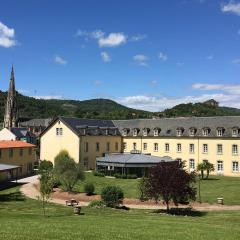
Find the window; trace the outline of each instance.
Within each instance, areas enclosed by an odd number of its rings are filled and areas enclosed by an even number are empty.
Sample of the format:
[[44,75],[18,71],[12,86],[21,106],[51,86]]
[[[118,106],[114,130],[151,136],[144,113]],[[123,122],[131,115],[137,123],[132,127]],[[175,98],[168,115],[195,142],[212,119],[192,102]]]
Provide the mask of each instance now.
[[88,148],[89,148],[88,142],[85,142],[84,145],[84,152],[88,152]]
[[143,143],[143,150],[146,151],[147,149],[147,143]]
[[110,142],[107,142],[106,147],[106,151],[109,152],[110,150]]
[[223,148],[222,144],[217,144],[217,154],[223,154]]
[[238,135],[238,129],[233,129],[232,131],[232,135],[233,137],[237,137]]
[[56,134],[58,137],[59,133],[59,128],[56,128]]
[[105,129],[105,135],[108,135],[108,129]]
[[205,129],[203,129],[203,136],[208,136],[209,134],[209,129],[207,128]]
[[170,151],[170,147],[169,143],[165,143],[165,152],[169,152]]
[[12,158],[13,156],[13,149],[9,149],[9,157]]
[[157,128],[156,127],[153,131],[154,136],[158,136],[159,134],[159,132]]
[[138,129],[133,129],[133,136],[137,136],[138,134]]
[[143,136],[147,136],[148,133],[148,129],[144,128],[146,129],[143,129]]
[[194,159],[190,159],[189,162],[189,169],[191,170],[195,170],[195,160]]
[[194,153],[195,150],[194,145],[195,144],[189,144],[189,151],[190,153]]
[[96,144],[96,152],[99,152],[100,150],[100,145],[98,141]]
[[177,136],[182,136],[182,131],[183,133],[182,129],[177,129],[176,132]]
[[224,161],[221,160],[217,161],[217,172],[218,172],[222,173],[223,171],[223,162]]
[[194,128],[190,128],[189,133],[190,136],[194,136],[195,134],[195,129]]
[[85,168],[88,168],[88,157],[84,158],[83,164]]
[[123,150],[126,151],[127,147],[127,143],[125,142],[123,142]]
[[239,170],[239,162],[237,161],[233,161],[232,164],[232,171],[234,172],[238,172]]
[[22,156],[23,156],[23,148],[20,148],[19,151],[19,155]]
[[158,143],[154,143],[154,150],[155,152],[158,151]]
[[118,151],[119,150],[119,146],[118,142],[115,142],[115,151]]
[[63,129],[61,128],[56,128],[56,135],[59,136],[63,135]]
[[137,145],[134,141],[133,146],[133,150],[137,150]]
[[223,129],[222,128],[218,128],[217,131],[217,136],[219,137],[223,136]]
[[29,148],[28,150],[28,154],[31,155],[32,155],[32,148]]
[[206,153],[204,154],[208,153],[208,145],[207,144],[203,144],[203,153]]
[[179,142],[177,145],[177,151],[179,154],[182,150],[182,146]]
[[234,145],[236,144],[232,145],[232,154],[234,155],[238,155],[238,145]]
[[125,136],[127,136],[128,131],[126,130],[128,129],[123,129],[122,131],[122,135]]

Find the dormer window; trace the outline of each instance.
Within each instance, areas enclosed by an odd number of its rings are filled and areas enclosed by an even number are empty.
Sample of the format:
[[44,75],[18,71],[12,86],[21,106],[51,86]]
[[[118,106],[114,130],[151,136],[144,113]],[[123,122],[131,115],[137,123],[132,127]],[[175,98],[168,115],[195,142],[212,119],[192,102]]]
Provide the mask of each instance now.
[[196,129],[194,128],[190,128],[189,131],[189,136],[195,136],[196,132]]
[[123,136],[127,136],[128,132],[128,130],[126,128],[122,130],[122,134]]
[[138,134],[138,130],[139,129],[135,128],[133,130],[133,136],[137,136]]
[[182,136],[183,132],[183,129],[181,128],[177,128],[176,131],[176,133],[178,137]]
[[217,131],[217,135],[218,137],[222,137],[223,135],[224,129],[222,128],[218,128]]
[[156,136],[160,135],[159,134],[159,129],[157,128],[156,127],[153,131],[153,135]]
[[238,135],[238,128],[233,128],[232,131],[232,135],[233,137],[237,137]]
[[105,135],[108,135],[108,129],[105,129]]
[[143,136],[147,136],[149,131],[149,129],[148,128],[144,128],[143,131]]
[[204,128],[202,132],[203,134],[203,136],[208,136],[210,132],[210,129],[208,128]]

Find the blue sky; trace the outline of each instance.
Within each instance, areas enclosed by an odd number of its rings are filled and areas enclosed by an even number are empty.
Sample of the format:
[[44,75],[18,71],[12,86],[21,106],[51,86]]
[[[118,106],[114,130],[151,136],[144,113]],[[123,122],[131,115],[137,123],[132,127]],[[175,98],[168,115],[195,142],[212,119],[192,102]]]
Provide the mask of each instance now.
[[240,108],[240,1],[196,0],[170,0],[166,1],[150,0],[115,1],[111,0],[90,0],[86,1],[68,0],[43,0],[39,1],[27,0],[9,0],[1,2],[0,15],[0,90],[6,90],[8,86],[11,64],[14,64],[17,89],[25,95],[44,98],[56,98],[84,100],[94,98],[109,98],[127,106],[154,111],[158,111],[183,102],[196,102],[214,98],[222,105]]

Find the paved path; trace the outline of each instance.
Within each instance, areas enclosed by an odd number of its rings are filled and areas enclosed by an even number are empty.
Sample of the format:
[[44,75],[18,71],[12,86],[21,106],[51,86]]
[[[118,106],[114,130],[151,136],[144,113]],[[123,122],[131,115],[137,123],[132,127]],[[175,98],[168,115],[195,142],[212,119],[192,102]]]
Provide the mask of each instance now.
[[[37,191],[37,186],[39,183],[38,176],[34,176],[30,177],[19,180],[19,182],[25,183],[20,189],[21,192],[26,196],[33,199],[38,199],[40,195],[38,189]],[[192,206],[195,210],[204,211],[217,211],[232,210],[236,211],[236,210],[240,211],[240,205],[213,205],[204,203],[202,204],[193,204]],[[126,206],[130,208],[141,209],[163,209],[167,208],[165,206],[157,205],[137,204],[125,204]],[[50,202],[65,205],[65,200],[56,198],[52,198],[48,201]],[[89,202],[81,202],[83,201],[79,202],[80,206],[88,206]]]

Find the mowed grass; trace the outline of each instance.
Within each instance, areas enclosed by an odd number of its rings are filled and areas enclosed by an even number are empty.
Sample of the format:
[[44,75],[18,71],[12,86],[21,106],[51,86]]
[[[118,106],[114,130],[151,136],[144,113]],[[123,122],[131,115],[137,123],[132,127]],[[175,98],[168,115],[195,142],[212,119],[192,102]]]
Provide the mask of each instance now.
[[238,240],[240,235],[240,212],[213,212],[207,213],[200,217],[191,217],[177,216],[161,215],[150,210],[128,210],[130,211],[107,209],[98,209],[82,208],[83,215],[78,216],[74,216],[72,212],[72,208],[58,205],[50,204],[47,210],[49,217],[42,217],[41,205],[39,201],[24,198],[18,191],[18,187],[12,189],[0,192],[0,239],[17,240],[30,240],[55,239],[62,240],[84,239],[89,240],[93,239],[104,240],[128,240],[132,239],[145,240],[157,239],[172,240],[217,240],[221,239]]
[[[218,197],[224,197],[224,204],[229,205],[240,205],[240,178],[236,177],[214,176],[210,176],[208,180],[201,180],[200,183],[202,202],[216,203]],[[124,190],[125,197],[130,198],[139,198],[139,193],[138,189],[139,179],[120,179],[101,177],[94,176],[92,173],[86,173],[86,178],[84,182],[79,182],[75,188],[76,191],[84,192],[84,184],[87,182],[92,182],[95,187],[95,193],[100,194],[103,187],[110,185],[116,185],[122,188],[123,192]],[[198,181],[195,186],[198,188]]]

